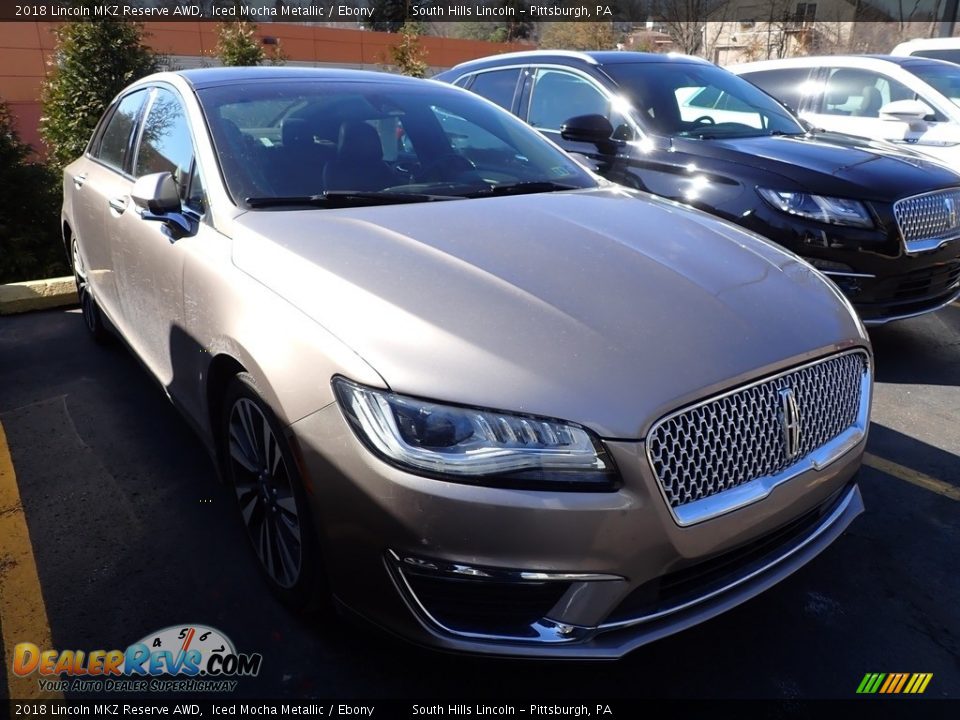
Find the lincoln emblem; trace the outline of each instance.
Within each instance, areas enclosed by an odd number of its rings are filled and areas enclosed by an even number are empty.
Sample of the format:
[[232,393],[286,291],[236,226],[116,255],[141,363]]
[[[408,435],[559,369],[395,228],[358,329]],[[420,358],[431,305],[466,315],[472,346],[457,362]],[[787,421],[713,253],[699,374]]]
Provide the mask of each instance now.
[[794,458],[799,452],[801,433],[799,409],[793,388],[782,388],[779,392],[781,403],[781,420],[785,451],[788,459]]

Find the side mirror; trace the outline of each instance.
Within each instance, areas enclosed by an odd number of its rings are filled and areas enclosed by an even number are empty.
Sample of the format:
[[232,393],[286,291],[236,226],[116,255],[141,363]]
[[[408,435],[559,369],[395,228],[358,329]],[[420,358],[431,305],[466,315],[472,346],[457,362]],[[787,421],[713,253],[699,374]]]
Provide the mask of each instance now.
[[172,174],[168,172],[162,172],[143,176],[135,182],[131,192],[131,198],[138,207],[148,210],[151,214],[160,215],[180,212],[182,208],[178,188]]
[[131,191],[131,197],[134,203],[140,210],[140,216],[143,220],[163,223],[163,231],[172,242],[195,231],[195,223],[183,214],[178,185],[169,171],[143,176],[136,181]]
[[922,129],[925,125],[925,118],[929,115],[933,114],[933,110],[923,102],[918,100],[901,100],[887,103],[879,109],[880,119],[893,121],[906,122],[910,124],[911,129]]
[[614,132],[614,128],[606,117],[597,114],[570,117],[561,127],[561,137],[568,141],[593,143],[599,145],[604,145],[609,143]]

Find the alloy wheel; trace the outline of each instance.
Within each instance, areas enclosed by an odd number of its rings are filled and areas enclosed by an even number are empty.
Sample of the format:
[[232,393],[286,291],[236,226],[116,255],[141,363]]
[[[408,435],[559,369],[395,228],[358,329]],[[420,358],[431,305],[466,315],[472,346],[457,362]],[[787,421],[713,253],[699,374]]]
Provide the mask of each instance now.
[[229,439],[229,456],[238,504],[246,530],[263,567],[273,581],[281,588],[290,589],[296,584],[300,576],[303,558],[301,521],[287,462],[280,444],[262,410],[250,398],[239,398],[232,405],[228,421]]

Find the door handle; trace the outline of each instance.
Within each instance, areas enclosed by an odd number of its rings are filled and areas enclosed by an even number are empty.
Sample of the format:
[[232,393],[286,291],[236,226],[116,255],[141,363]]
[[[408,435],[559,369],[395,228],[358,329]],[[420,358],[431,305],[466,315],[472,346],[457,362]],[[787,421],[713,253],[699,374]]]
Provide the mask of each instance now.
[[128,203],[129,198],[125,196],[109,199],[109,205],[112,209],[118,213],[123,213]]
[[81,175],[77,175],[73,177],[73,182],[76,188],[81,188],[85,182],[86,178],[86,173]]

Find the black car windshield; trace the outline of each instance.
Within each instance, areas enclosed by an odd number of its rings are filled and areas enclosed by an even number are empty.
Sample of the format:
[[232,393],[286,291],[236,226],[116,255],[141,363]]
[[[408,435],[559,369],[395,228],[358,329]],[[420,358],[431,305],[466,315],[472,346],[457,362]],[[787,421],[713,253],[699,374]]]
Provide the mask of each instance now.
[[931,86],[955,104],[960,106],[960,67],[944,63],[925,63],[904,65],[904,69],[921,79],[925,83]]
[[705,139],[718,139],[772,135],[799,135],[805,132],[803,127],[782,105],[749,82],[713,65],[678,62],[644,62],[640,63],[612,63],[604,66],[604,71],[619,85],[622,92],[633,104],[640,122],[651,132],[672,137],[691,137]]
[[235,201],[252,208],[337,207],[433,201],[596,187],[597,181],[582,167],[512,115],[468,93],[431,83],[400,83],[387,79],[383,82],[326,80],[257,81],[211,87],[198,91],[228,188]]

